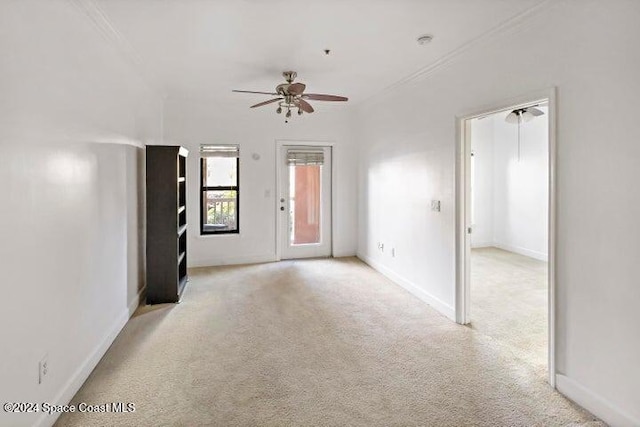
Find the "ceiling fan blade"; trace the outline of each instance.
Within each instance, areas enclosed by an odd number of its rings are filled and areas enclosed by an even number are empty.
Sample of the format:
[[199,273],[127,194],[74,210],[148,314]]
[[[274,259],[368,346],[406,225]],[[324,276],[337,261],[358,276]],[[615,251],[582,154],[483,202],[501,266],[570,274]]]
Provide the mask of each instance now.
[[525,110],[530,113],[534,116],[536,117],[539,116],[544,115],[544,112],[541,110],[534,107],[530,107]]
[[243,93],[259,94],[272,95],[278,95],[278,93],[272,92],[264,92],[254,91],[236,90],[232,90],[232,92]]
[[512,124],[518,124],[520,120],[520,115],[514,110],[505,117],[505,121]]
[[307,113],[311,113],[315,111],[314,110],[313,108],[309,103],[302,99],[298,99],[294,101],[294,104],[298,106],[301,110]]
[[338,96],[325,94],[304,94],[303,97],[307,99],[322,101],[348,101],[347,97]]
[[303,93],[306,87],[306,85],[302,83],[293,83],[289,85],[288,89],[288,93],[291,95],[299,95]]
[[276,98],[256,104],[251,106],[250,108],[254,108],[262,106],[278,101],[282,100],[284,98]]

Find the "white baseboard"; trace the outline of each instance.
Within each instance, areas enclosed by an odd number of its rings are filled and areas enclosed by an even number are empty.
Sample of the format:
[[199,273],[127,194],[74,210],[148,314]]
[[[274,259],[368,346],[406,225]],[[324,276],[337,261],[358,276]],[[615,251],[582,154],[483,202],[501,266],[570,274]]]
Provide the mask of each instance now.
[[195,260],[191,259],[188,266],[189,268],[204,267],[208,267],[228,265],[256,264],[259,263],[272,262],[276,261],[275,254],[264,254],[260,255],[246,256],[239,257],[217,258]]
[[512,252],[526,256],[543,261],[548,262],[548,254],[546,253],[536,251],[521,247],[498,243],[494,242],[493,246],[507,251]]
[[333,257],[336,258],[349,257],[353,257],[357,256],[355,252],[351,250],[334,250]]
[[397,284],[405,289],[418,298],[423,301],[448,318],[455,322],[456,320],[455,309],[438,298],[432,295],[418,286],[387,267],[376,261],[366,255],[360,253],[356,256],[370,266]]
[[[93,370],[109,348],[117,336],[130,318],[129,313],[130,307],[117,317],[110,328],[94,351],[74,373],[63,387],[61,391],[50,403],[57,405],[67,405],[75,395],[87,379]],[[54,413],[50,415],[43,413],[35,425],[39,427],[48,427],[52,426],[60,415],[60,413]]]
[[[275,254],[262,254],[260,255],[245,256],[239,257],[217,258],[195,260],[191,259],[188,268],[209,267],[231,265],[256,264],[260,263],[273,262],[277,261]],[[349,257],[358,256],[352,251],[337,251],[332,255],[336,258],[341,257]]]
[[567,376],[560,374],[556,374],[556,386],[558,391],[590,412],[611,426],[616,427],[629,427],[640,426],[640,419],[632,417],[608,401]]
[[146,287],[143,287],[143,288],[139,290],[136,296],[129,304],[128,309],[129,314],[129,318],[131,318],[139,306],[142,299],[142,294],[146,291]]
[[490,241],[492,242],[473,242],[471,243],[471,247],[472,249],[479,248],[493,247],[495,246],[494,242]]

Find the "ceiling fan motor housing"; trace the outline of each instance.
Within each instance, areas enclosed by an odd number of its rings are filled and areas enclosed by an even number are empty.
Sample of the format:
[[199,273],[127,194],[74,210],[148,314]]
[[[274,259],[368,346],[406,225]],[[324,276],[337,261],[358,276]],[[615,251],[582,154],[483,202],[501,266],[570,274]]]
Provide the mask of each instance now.
[[283,96],[287,96],[289,92],[288,91],[290,84],[291,83],[282,83],[284,84],[279,84],[276,88],[276,92],[281,95]]

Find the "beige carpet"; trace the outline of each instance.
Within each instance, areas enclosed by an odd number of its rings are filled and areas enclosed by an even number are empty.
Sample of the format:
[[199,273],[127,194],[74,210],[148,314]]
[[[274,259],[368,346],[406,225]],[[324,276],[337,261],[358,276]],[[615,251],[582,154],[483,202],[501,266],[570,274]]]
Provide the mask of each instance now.
[[548,306],[547,263],[532,258],[495,248],[472,249],[471,264],[471,304],[470,311],[471,327],[496,340],[515,356],[531,366],[541,378],[547,379],[548,365],[548,323],[547,316]]
[[59,419],[58,426],[457,426],[600,426],[594,417],[567,401],[512,355],[495,345],[495,341],[467,327],[456,325],[355,258],[332,260],[291,261],[261,265],[197,269],[191,272],[192,279],[181,304],[145,307],[129,322],[73,401],[95,404],[114,401],[135,402],[137,411],[127,414],[65,414]]

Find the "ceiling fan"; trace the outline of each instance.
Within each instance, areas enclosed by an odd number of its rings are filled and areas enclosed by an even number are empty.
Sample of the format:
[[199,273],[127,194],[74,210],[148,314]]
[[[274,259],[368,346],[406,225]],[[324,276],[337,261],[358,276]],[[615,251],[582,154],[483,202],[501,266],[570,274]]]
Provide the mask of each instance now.
[[279,115],[285,110],[286,123],[292,114],[292,109],[297,109],[298,115],[314,112],[314,108],[306,100],[327,101],[348,101],[348,97],[324,94],[313,94],[303,93],[307,85],[297,82],[293,82],[297,75],[296,71],[284,71],[282,74],[287,82],[280,84],[275,88],[275,92],[265,92],[238,90],[233,90],[233,92],[258,94],[277,96],[276,98],[253,105],[250,108],[260,107],[271,103],[278,102],[278,107],[276,111]]
[[505,119],[508,123],[517,124],[523,121],[527,122],[535,118],[544,114],[542,110],[535,108],[539,105],[529,106],[530,107],[519,108],[512,111],[507,115]]
[[521,154],[521,124],[532,120],[537,117],[544,115],[544,112],[536,107],[541,106],[536,104],[528,107],[525,107],[512,110],[505,118],[505,121],[509,123],[518,125],[518,148],[517,157],[519,163]]

